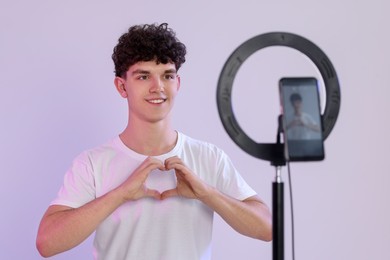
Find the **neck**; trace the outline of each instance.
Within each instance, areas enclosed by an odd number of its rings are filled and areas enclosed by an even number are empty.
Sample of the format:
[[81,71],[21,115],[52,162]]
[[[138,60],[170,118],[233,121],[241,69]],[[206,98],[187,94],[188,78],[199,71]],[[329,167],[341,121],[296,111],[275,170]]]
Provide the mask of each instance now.
[[129,123],[123,132],[119,136],[125,145],[134,151],[138,153],[150,156],[155,156],[163,154],[168,152],[173,149],[176,144],[177,140],[177,132],[171,127],[170,122],[165,120],[161,122],[154,123],[146,122],[138,123],[133,121],[132,123],[129,119]]

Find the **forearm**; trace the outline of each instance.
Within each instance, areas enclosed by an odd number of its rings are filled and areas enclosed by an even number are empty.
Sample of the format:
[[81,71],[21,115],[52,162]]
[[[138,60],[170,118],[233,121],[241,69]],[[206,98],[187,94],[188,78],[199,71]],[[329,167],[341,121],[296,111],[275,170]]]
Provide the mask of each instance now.
[[320,129],[319,125],[314,124],[310,124],[310,122],[307,126],[308,128],[314,131],[319,132],[320,130]]
[[42,256],[47,257],[66,251],[78,245],[94,232],[99,224],[117,208],[124,202],[115,189],[105,195],[94,200],[78,208],[68,208],[54,205],[49,208],[42,220],[38,231],[37,242],[37,247]]
[[243,201],[239,201],[224,194],[215,189],[211,189],[211,191],[208,195],[201,199],[202,201],[216,212],[233,228],[238,232],[244,235],[266,241],[272,240],[272,218],[268,208],[261,200],[256,197],[252,197]]
[[100,197],[78,208],[74,209],[62,206],[51,206],[45,214],[42,220],[38,231],[37,242],[37,248],[42,255],[47,257],[70,249],[84,241],[91,233],[95,231],[99,224],[104,220],[121,205],[127,201],[132,201],[147,197],[151,197],[155,199],[161,199],[160,193],[156,190],[148,189],[144,184],[150,172],[156,169],[164,170],[164,164],[156,158],[148,157],[129,177],[128,179],[115,189]]

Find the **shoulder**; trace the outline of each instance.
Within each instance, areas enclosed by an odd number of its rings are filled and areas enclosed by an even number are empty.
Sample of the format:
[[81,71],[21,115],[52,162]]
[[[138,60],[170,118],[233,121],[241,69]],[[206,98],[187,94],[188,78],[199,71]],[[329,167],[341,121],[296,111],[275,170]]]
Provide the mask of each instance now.
[[195,149],[201,149],[211,151],[219,152],[223,152],[222,149],[221,149],[214,144],[209,142],[193,138],[182,133],[178,133],[181,137],[182,141],[182,145],[185,146]]
[[119,153],[121,150],[117,143],[118,142],[117,137],[115,137],[101,144],[87,149],[78,154],[76,158],[75,157],[75,161],[83,163],[90,163],[95,160],[97,160],[102,157],[106,157],[115,154]]
[[209,142],[193,138],[186,135],[182,133],[178,133],[181,135],[182,149],[187,153],[191,153],[195,155],[196,156],[203,157],[201,156],[207,157],[211,159],[220,159],[226,157],[226,155],[224,151],[220,148],[214,144]]

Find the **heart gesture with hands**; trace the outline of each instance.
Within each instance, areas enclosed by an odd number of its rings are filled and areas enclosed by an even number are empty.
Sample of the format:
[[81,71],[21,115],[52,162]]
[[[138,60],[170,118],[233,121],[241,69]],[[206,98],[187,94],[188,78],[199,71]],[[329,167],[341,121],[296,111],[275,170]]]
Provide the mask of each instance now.
[[152,189],[148,188],[145,183],[149,175],[153,170],[158,169],[164,171],[165,167],[162,161],[152,157],[147,157],[130,176],[119,188],[123,190],[124,196],[125,201],[133,200],[137,200],[146,197],[151,197],[157,199],[161,199],[161,195],[159,191]]
[[[146,158],[123,184],[119,186],[123,193],[124,201],[137,200],[146,197],[151,197],[159,200],[169,198],[169,197],[180,196],[192,199],[199,199],[203,197],[207,194],[210,187],[206,184],[187,167],[179,157],[176,156],[166,159],[164,163],[156,158],[150,157]],[[157,169],[164,171],[174,170],[176,175],[177,183],[176,187],[165,191],[161,193],[155,189],[151,189],[146,185],[146,181],[150,173]]]

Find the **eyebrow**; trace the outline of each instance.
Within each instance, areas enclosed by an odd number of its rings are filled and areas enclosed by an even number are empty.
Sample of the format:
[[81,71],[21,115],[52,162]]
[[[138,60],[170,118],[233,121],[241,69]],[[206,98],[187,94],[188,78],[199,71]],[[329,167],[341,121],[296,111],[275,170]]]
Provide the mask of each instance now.
[[[141,69],[136,69],[138,70],[135,70],[130,74],[134,75],[143,74],[145,75],[146,73],[146,75],[150,74],[150,71]],[[169,70],[165,70],[164,73],[165,74],[177,73],[176,69],[167,69]]]
[[177,70],[175,69],[168,69],[170,70],[165,70],[165,74],[173,73],[177,73]]
[[135,70],[131,73],[132,75],[141,74],[150,74],[150,72],[146,70],[138,69],[136,70]]

